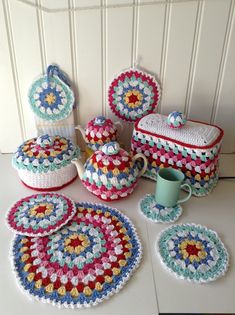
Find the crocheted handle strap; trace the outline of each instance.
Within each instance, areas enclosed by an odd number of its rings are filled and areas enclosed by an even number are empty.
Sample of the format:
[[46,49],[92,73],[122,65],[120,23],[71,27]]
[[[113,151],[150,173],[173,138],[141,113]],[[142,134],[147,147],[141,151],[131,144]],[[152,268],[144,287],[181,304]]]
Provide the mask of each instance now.
[[182,189],[183,187],[187,187],[188,192],[188,196],[185,197],[185,198],[178,200],[177,204],[183,203],[190,199],[190,198],[192,194],[192,189],[190,185],[185,183],[186,184],[182,184],[180,188]]
[[137,154],[133,156],[133,161],[135,162],[137,159],[142,158],[144,162],[143,168],[139,171],[138,177],[141,177],[145,172],[147,168],[148,164],[147,160],[144,154],[140,153],[137,153]]
[[58,66],[54,65],[49,65],[47,69],[47,77],[49,81],[50,77],[54,76],[55,75],[59,77],[66,85],[70,86],[70,85],[66,76],[59,68]]

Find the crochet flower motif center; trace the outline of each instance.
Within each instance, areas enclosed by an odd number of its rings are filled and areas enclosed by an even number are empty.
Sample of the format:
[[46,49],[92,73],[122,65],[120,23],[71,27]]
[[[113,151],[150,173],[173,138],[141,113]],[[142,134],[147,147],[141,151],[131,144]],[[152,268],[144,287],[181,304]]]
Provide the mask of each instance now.
[[56,95],[55,97],[54,93],[51,93],[47,94],[44,100],[46,102],[50,105],[55,103],[56,101]]

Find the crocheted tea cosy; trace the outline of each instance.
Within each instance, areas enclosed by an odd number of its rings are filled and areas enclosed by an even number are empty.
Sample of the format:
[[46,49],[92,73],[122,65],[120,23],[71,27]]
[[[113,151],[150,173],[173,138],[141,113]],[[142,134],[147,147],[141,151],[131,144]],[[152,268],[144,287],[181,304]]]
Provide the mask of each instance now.
[[134,226],[128,218],[117,210],[103,205],[88,203],[77,203],[77,213],[69,223],[60,230],[52,235],[41,238],[23,236],[17,235],[13,241],[12,252],[13,264],[17,279],[24,292],[37,299],[60,307],[75,308],[87,307],[95,305],[103,301],[119,291],[129,279],[138,266],[142,256],[142,247]]
[[26,141],[19,147],[14,155],[12,160],[13,166],[17,169],[25,169],[35,173],[39,173],[57,170],[69,164],[73,158],[77,158],[80,154],[80,149],[73,144],[71,140],[60,136],[59,135],[52,137],[46,134]]

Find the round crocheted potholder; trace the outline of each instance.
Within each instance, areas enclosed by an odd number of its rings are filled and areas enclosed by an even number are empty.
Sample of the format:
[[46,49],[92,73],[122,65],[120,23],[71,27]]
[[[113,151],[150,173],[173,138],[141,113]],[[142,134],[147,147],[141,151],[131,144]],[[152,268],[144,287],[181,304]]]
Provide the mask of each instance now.
[[140,213],[146,218],[150,220],[155,223],[165,223],[174,222],[178,220],[182,213],[182,208],[179,204],[174,207],[165,207],[157,203],[153,194],[148,194],[144,196],[144,197],[140,202],[139,207]]
[[224,275],[228,268],[229,256],[227,250],[217,234],[217,233],[203,226],[194,224],[183,224],[179,225],[174,225],[162,231],[157,242],[157,251],[161,261],[165,268],[172,273],[178,278],[200,283],[204,283],[212,281]]
[[52,234],[66,224],[75,214],[77,210],[74,202],[69,198],[63,195],[54,193],[39,193],[41,194],[36,194],[23,198],[15,203],[9,210],[6,217],[7,224],[10,229],[17,234],[29,236],[44,236]]
[[64,119],[69,116],[72,111],[74,103],[74,96],[73,92],[70,87],[64,74],[60,71],[58,67],[50,65],[47,70],[47,74],[35,80],[31,86],[29,90],[28,97],[30,105],[34,113],[39,117],[45,120],[50,121],[58,121]]
[[158,104],[160,100],[160,87],[158,83],[154,77],[142,71],[135,69],[131,69],[124,71],[114,78],[109,87],[108,94],[108,99],[109,105],[112,110],[117,116],[125,121],[134,121],[144,116],[149,113],[153,112],[155,108]]
[[89,203],[77,203],[77,213],[69,223],[60,230],[52,235],[41,238],[32,238],[19,235],[15,237],[12,248],[14,269],[19,283],[23,290],[37,299],[50,303],[59,307],[76,308],[87,307],[96,305],[119,291],[128,280],[139,264],[142,256],[142,247],[135,228],[129,219],[116,209],[97,204]]

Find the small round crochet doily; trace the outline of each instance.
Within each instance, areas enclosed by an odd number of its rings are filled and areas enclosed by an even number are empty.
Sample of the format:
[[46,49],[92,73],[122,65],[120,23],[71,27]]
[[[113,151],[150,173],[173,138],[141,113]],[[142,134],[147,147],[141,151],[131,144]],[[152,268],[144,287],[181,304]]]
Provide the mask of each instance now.
[[182,208],[179,204],[174,207],[165,207],[157,203],[153,194],[148,194],[144,196],[144,197],[140,202],[139,207],[140,213],[146,218],[150,220],[155,223],[163,223],[174,222],[178,220],[182,213]]
[[156,249],[162,263],[166,269],[172,273],[178,278],[187,280],[199,283],[203,283],[215,280],[224,275],[228,267],[229,255],[224,245],[218,236],[217,233],[203,226],[194,224],[181,224],[179,225],[173,225],[162,231],[157,241]]
[[63,195],[54,193],[41,193],[39,194],[35,194],[24,198],[16,202],[9,210],[6,218],[7,224],[10,229],[17,234],[25,235],[30,236],[43,236],[52,234],[66,224],[73,217],[76,212],[76,207],[74,202],[69,198]]

